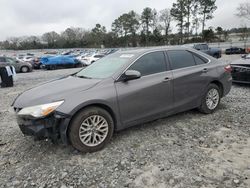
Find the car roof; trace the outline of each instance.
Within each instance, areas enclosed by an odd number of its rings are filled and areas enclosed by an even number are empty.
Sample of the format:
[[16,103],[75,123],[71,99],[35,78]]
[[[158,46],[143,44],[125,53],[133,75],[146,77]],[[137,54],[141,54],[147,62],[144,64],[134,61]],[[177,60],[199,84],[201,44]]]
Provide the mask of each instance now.
[[150,47],[144,48],[128,49],[123,49],[116,52],[116,53],[125,54],[129,54],[140,55],[151,52],[155,51],[166,50],[164,51],[169,50],[192,50],[193,52],[193,48],[186,47],[182,46],[166,46],[162,47]]

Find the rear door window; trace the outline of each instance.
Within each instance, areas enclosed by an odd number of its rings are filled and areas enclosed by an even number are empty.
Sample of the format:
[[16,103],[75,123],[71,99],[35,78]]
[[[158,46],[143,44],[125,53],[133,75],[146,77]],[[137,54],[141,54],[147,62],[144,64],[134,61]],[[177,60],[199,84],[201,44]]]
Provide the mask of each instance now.
[[132,65],[130,66],[129,70],[135,70],[140,72],[142,76],[144,76],[149,75],[166,71],[166,62],[164,52],[160,51],[156,52],[152,52],[147,54],[143,56],[139,59]]
[[194,66],[196,65],[193,55],[193,54],[185,50],[169,50],[171,51],[167,51],[168,56],[170,60],[172,70]]

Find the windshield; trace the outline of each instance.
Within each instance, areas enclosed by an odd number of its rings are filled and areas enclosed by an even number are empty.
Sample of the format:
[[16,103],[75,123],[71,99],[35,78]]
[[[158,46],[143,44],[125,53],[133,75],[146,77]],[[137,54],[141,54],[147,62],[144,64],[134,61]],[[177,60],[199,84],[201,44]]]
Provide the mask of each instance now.
[[132,54],[123,54],[119,53],[115,54],[109,55],[99,60],[82,70],[75,75],[79,77],[92,78],[96,78],[101,79],[106,78],[111,76],[124,65],[128,62],[130,62],[132,57],[135,56]]

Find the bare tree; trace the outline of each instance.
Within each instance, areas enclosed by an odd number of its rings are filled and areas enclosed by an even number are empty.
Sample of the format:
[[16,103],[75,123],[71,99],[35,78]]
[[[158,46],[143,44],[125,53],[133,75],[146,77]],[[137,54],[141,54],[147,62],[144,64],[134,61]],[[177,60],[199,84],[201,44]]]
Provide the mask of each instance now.
[[159,19],[160,23],[162,23],[161,25],[164,30],[165,34],[165,39],[167,43],[168,41],[168,37],[169,33],[171,30],[170,26],[171,24],[172,18],[171,14],[170,9],[164,9],[160,11],[160,14]]
[[246,26],[244,26],[239,30],[241,31],[238,36],[240,37],[240,41],[242,41],[247,42],[249,35],[248,30]]
[[159,17],[156,9],[154,9],[152,10],[153,18],[152,29],[153,31],[157,29],[159,20]]
[[217,0],[198,0],[197,2],[199,3],[198,8],[198,14],[202,16],[201,20],[202,26],[202,32],[203,32],[205,28],[206,22],[207,21],[213,18],[213,14],[214,12],[217,8],[216,3],[215,5],[216,1]]
[[60,37],[60,35],[54,31],[52,31],[50,32],[45,33],[42,35],[42,39],[45,43],[46,41],[48,45],[48,47],[54,47],[55,43]]
[[237,7],[237,14],[235,14],[239,17],[240,17],[250,20],[250,3],[248,2],[244,2],[246,3],[242,3],[238,6],[240,7]]

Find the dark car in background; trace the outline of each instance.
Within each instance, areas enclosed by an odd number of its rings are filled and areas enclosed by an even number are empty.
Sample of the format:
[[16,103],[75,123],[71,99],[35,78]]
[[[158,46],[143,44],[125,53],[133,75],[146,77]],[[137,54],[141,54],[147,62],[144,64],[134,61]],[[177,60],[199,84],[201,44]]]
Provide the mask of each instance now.
[[225,50],[225,54],[229,55],[234,54],[245,54],[246,52],[246,50],[242,48],[234,47],[230,47],[232,48],[229,48]]
[[28,62],[23,62],[16,60],[16,59],[4,56],[0,56],[0,65],[1,67],[8,66],[13,66],[18,74],[18,72],[24,73],[31,72],[33,69],[32,65]]
[[242,59],[236,60],[231,63],[232,70],[232,74],[233,82],[238,83],[245,83],[250,84],[250,55],[246,56],[245,55]]
[[82,63],[73,56],[69,55],[60,55],[58,56],[50,56],[42,57],[40,60],[40,67],[41,67],[48,70],[53,70],[59,68],[70,68],[81,67],[83,66]]
[[192,43],[194,44],[189,44],[183,45],[189,47],[190,47],[202,52],[207,54],[215,58],[221,58],[221,49],[217,48],[211,48],[207,45],[209,44],[203,43]]
[[198,108],[201,112],[209,114],[215,111],[220,103],[220,99],[229,93],[231,87],[232,79],[230,71],[230,66],[218,61],[214,58],[193,49],[177,47],[175,48],[150,48],[116,52],[101,59],[82,70],[72,75],[56,80],[50,82],[28,90],[17,97],[13,104],[14,110],[16,111],[18,124],[22,132],[26,135],[32,135],[39,139],[48,138],[55,140],[60,138],[63,143],[70,143],[77,149],[84,152],[92,152],[101,149],[111,138],[114,131],[118,131],[134,125],[140,124],[191,109]]
[[34,69],[41,69],[42,67],[41,62],[40,64],[40,59],[41,58],[37,57],[35,58],[30,62]]

